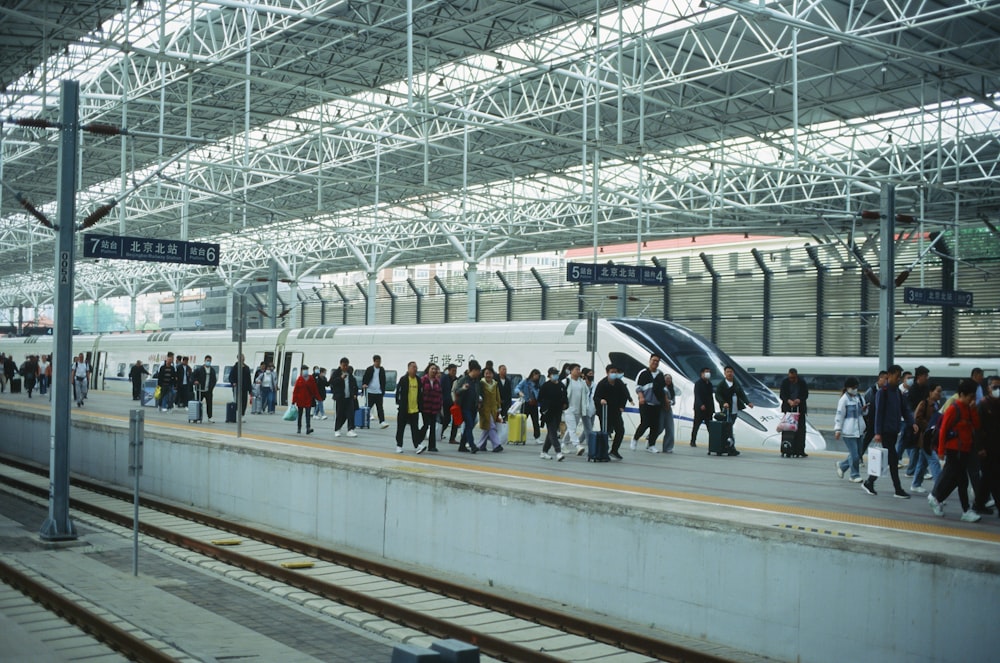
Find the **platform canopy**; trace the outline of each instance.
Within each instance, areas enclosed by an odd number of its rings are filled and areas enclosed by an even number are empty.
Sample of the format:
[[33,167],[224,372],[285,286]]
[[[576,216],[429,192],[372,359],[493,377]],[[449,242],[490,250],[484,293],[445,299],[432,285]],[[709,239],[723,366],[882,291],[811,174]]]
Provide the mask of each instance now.
[[[78,217],[82,220],[110,201],[118,203],[90,232],[221,243],[223,263],[217,268],[111,260],[77,262],[77,298],[88,299],[241,284],[266,275],[273,259],[282,279],[461,259],[472,265],[488,253],[504,255],[712,233],[797,234],[863,246],[879,226],[859,212],[878,209],[882,185],[894,184],[904,234],[1000,226],[1000,0],[781,0],[517,0],[96,0],[88,3],[17,0],[0,5],[0,178],[0,306],[41,306],[52,300],[54,233],[25,211],[18,197],[55,219],[58,129],[39,128],[37,120],[58,121],[60,80],[81,82],[81,123],[99,131],[82,133]],[[108,127],[125,128],[128,135],[109,135]]]

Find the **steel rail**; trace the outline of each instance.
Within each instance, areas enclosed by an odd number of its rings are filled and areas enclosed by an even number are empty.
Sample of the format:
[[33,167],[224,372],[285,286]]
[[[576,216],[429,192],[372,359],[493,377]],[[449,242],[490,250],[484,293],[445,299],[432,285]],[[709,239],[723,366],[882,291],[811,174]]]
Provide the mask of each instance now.
[[149,663],[177,663],[177,659],[169,656],[150,644],[102,618],[15,568],[0,560],[0,580],[9,585],[64,619],[75,625],[129,659]]

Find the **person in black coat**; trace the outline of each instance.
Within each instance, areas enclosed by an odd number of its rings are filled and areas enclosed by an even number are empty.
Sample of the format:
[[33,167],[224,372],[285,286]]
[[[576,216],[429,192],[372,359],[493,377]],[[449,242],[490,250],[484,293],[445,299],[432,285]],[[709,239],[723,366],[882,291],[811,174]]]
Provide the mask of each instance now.
[[422,453],[427,447],[422,441],[420,422],[420,406],[422,399],[422,386],[421,381],[417,376],[417,362],[408,362],[406,374],[398,380],[395,395],[395,400],[397,411],[396,452],[401,454],[403,450],[403,437],[406,426],[410,426],[412,443],[418,454]]
[[149,371],[144,366],[141,360],[137,360],[135,364],[130,368],[129,379],[132,384],[132,400],[140,400],[143,383],[145,375],[149,375]]
[[341,357],[339,366],[331,371],[329,383],[336,413],[335,424],[335,436],[341,436],[340,429],[347,423],[347,437],[356,437],[354,416],[356,396],[358,391],[358,385],[347,357]]
[[553,458],[547,453],[550,447],[554,447],[557,461],[562,461],[564,457],[561,451],[559,440],[559,424],[562,418],[563,411],[568,408],[568,399],[565,386],[559,378],[559,370],[551,366],[547,374],[549,379],[539,388],[539,405],[547,433],[542,451],[539,456],[543,459]]
[[377,416],[381,428],[385,428],[389,425],[385,422],[384,401],[387,381],[385,368],[381,364],[381,355],[373,355],[373,364],[366,369],[362,378],[362,389],[366,392],[367,405]]
[[[622,460],[619,450],[624,437],[624,427],[622,415],[630,398],[628,389],[622,381],[622,375],[614,364],[608,364],[606,368],[607,376],[597,383],[594,392],[594,401],[597,415],[600,421],[601,429],[613,435],[612,445],[609,455],[618,460]],[[604,418],[606,409],[607,422]]]
[[507,375],[507,367],[504,365],[499,365],[496,377],[501,401],[500,414],[505,423],[508,418],[508,412],[512,404],[513,398],[513,385],[512,381]]
[[732,425],[738,412],[748,407],[752,409],[754,406],[749,401],[743,389],[736,381],[733,366],[726,366],[724,370],[724,379],[717,384],[716,391],[716,397],[722,412],[726,413],[726,437],[729,441],[729,456],[737,456],[741,453],[735,448],[735,442],[732,430]]
[[789,368],[787,377],[781,382],[779,395],[782,412],[795,412],[799,413],[797,430],[792,434],[792,456],[804,458],[808,456],[805,451],[807,401],[809,396],[808,384],[800,378],[795,368]]
[[196,389],[196,394],[199,399],[204,399],[205,403],[205,413],[208,423],[214,423],[213,416],[213,391],[217,383],[217,377],[215,369],[212,366],[212,356],[206,355],[204,359],[204,363],[194,369],[192,376],[193,383]]
[[[245,416],[246,408],[253,389],[252,373],[245,361],[244,355],[240,355],[238,362],[231,369],[228,378],[232,386],[234,395],[234,401],[240,402],[240,417]],[[242,374],[242,392],[238,392],[238,381]],[[237,400],[237,393],[239,397]]]
[[714,389],[711,383],[711,370],[707,367],[700,369],[700,379],[694,383],[694,413],[690,443],[690,447],[697,447],[696,440],[699,429],[702,423],[708,428],[715,411]]

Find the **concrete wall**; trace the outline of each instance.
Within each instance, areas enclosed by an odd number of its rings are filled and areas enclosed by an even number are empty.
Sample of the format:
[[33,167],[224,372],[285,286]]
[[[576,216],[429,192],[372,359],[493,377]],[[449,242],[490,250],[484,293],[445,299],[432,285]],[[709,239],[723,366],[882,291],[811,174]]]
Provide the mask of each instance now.
[[[668,633],[678,633],[784,661],[924,661],[991,660],[1000,649],[995,623],[1000,584],[1000,563],[996,545],[878,530],[870,537],[848,538],[800,533],[777,527],[775,514],[547,483],[507,476],[498,477],[377,457],[262,444],[213,435],[146,431],[143,492],[397,561],[438,569],[454,576],[575,606]],[[73,472],[127,488],[128,436],[126,428],[79,421],[72,431],[71,464]],[[49,462],[48,418],[0,410],[1,452],[40,463]]]

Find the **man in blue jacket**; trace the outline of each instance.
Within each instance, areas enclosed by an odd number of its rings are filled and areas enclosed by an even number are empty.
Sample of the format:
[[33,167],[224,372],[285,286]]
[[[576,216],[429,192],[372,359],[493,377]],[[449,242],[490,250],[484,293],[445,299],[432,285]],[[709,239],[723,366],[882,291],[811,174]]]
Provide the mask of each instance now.
[[[888,467],[895,491],[894,496],[901,499],[909,499],[910,495],[902,489],[899,477],[896,442],[905,422],[916,433],[917,429],[912,412],[903,402],[903,397],[899,389],[899,385],[902,369],[900,365],[893,365],[888,368],[886,385],[876,392],[874,422],[875,433],[872,441],[879,444],[888,451]],[[861,485],[863,490],[870,495],[877,495],[874,487],[877,477],[870,475]]]

